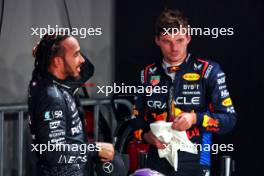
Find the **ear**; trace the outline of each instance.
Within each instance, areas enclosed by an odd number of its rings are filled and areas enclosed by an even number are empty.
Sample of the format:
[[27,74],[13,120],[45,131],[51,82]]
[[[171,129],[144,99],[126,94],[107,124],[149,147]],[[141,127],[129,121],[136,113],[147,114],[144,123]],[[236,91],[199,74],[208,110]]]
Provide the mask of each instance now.
[[186,35],[187,40],[187,44],[189,44],[191,40],[191,35]]
[[64,65],[62,57],[58,56],[54,57],[52,60],[52,65],[53,63],[54,67],[58,67],[56,68],[61,67],[59,68],[63,67],[63,63]]

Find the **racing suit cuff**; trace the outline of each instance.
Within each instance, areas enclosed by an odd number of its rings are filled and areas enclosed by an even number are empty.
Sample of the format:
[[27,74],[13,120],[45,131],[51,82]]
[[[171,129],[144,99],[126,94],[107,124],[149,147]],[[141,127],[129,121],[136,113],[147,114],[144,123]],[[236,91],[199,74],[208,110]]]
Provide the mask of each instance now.
[[196,124],[195,125],[201,126],[203,122],[204,117],[204,113],[196,113]]

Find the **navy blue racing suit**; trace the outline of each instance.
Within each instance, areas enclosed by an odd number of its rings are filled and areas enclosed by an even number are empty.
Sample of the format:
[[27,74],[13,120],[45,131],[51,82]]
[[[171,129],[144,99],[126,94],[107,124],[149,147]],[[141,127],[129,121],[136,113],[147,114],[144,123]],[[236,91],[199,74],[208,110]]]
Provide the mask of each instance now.
[[[85,61],[81,68],[80,76],[81,76],[79,80],[74,80],[73,78],[69,78],[63,81],[58,79],[50,73],[42,77],[34,78],[30,81],[29,88],[28,107],[29,105],[29,123],[32,135],[33,143],[32,151],[36,151],[38,160],[38,175],[53,176],[76,176],[82,176],[85,171],[85,164],[88,160],[90,158],[98,155],[99,147],[94,144],[87,144],[85,137],[83,125],[83,120],[81,116],[78,104],[77,94],[78,88],[90,78],[94,71],[94,67],[85,56]],[[59,146],[61,143],[63,147],[55,149],[54,146]],[[40,151],[42,147],[43,151]]]
[[[212,133],[223,134],[228,132],[235,126],[236,120],[236,114],[227,88],[225,74],[217,63],[212,61],[194,57],[189,54],[180,66],[173,68],[175,71],[174,81],[166,72],[162,62],[154,63],[144,68],[141,72],[139,86],[144,87],[145,93],[138,93],[135,100],[134,117],[132,124],[136,128],[140,128],[138,136],[142,138],[143,134],[150,130],[150,123],[154,122],[158,120],[173,121],[170,117],[175,117],[177,112],[195,112],[197,116],[197,122],[191,128],[186,131],[188,138],[195,144],[200,144],[204,147],[212,144]],[[147,163],[150,168],[158,171],[166,175],[195,176],[208,174],[210,167],[210,151],[201,149],[197,155],[181,151],[178,152],[178,170],[176,173],[173,167],[169,164],[167,160],[163,158],[159,158],[156,147],[151,146],[148,155]]]

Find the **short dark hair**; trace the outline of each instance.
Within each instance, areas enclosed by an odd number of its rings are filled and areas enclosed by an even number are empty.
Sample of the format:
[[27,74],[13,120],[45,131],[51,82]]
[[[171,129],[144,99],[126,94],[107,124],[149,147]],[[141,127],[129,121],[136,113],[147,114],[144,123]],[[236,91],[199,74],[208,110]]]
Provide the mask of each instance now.
[[35,63],[34,65],[35,67],[33,71],[33,77],[43,77],[47,74],[48,70],[49,65],[50,66],[52,58],[59,56],[64,57],[65,53],[65,48],[61,45],[62,41],[63,41],[69,37],[71,36],[69,35],[52,35],[46,34],[41,40],[39,44],[36,46],[35,51],[33,51],[35,59]]
[[162,12],[158,17],[156,21],[155,28],[155,35],[158,36],[159,36],[161,32],[165,32],[164,28],[176,28],[180,29],[182,27],[187,28],[188,26],[188,19],[184,16],[182,12],[178,10],[174,10],[166,9],[162,11]]

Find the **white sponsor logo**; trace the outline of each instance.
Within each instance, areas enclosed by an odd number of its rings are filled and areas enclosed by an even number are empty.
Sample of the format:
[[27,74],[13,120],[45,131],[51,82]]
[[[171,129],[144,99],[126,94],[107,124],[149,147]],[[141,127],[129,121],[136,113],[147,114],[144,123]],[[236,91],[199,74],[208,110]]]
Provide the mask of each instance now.
[[182,94],[187,95],[200,95],[202,93],[199,91],[183,91]]
[[55,139],[51,139],[51,143],[58,143],[65,140],[65,138],[63,137],[61,138]]
[[158,109],[162,109],[166,108],[166,103],[162,103],[161,101],[147,101],[147,105],[152,108]]
[[61,118],[62,116],[62,111],[60,110],[56,111],[54,111],[54,114],[55,118]]
[[200,85],[198,84],[189,84],[191,85],[186,84],[184,86],[183,84],[183,89],[186,90],[198,90]]
[[142,70],[141,73],[141,83],[143,84],[145,82],[144,79],[144,70]]
[[78,111],[76,111],[72,116],[74,118],[77,114],[78,116]]
[[221,85],[223,86],[219,86],[219,90],[225,89],[226,87],[226,85]]
[[76,107],[76,105],[77,104],[73,103],[71,105],[71,110],[74,111]]
[[83,156],[72,156],[66,155],[68,156],[64,155],[61,155],[59,158],[58,163],[61,163],[59,164],[63,163],[72,164],[82,162],[87,162],[87,155]]
[[72,135],[80,133],[82,130],[82,124],[80,121],[79,124],[75,127],[71,128]]
[[225,89],[226,90],[222,90],[221,93],[221,97],[224,98],[229,96],[229,92]]
[[50,129],[55,129],[60,125],[60,121],[53,121],[55,122],[51,122],[49,123]]
[[231,113],[235,113],[234,107],[233,106],[231,107],[227,107],[227,112]]
[[217,81],[218,85],[220,85],[224,83],[225,83],[225,77],[221,77],[223,78],[219,78]]
[[220,73],[219,74],[218,72],[217,77],[220,77],[226,75],[222,72]]
[[49,135],[50,138],[56,138],[54,137],[64,136],[65,134],[65,132],[63,131],[59,131],[61,132],[54,132],[50,134]]
[[157,69],[157,67],[153,67],[155,68],[150,68],[149,70],[149,74],[154,74]]
[[212,65],[209,65],[206,71],[204,78],[208,78],[209,75],[213,67]]
[[114,168],[113,164],[109,162],[106,162],[102,165],[104,172],[108,173],[112,173],[114,169]]
[[181,104],[188,105],[199,105],[200,103],[200,97],[193,97],[189,100],[185,97],[177,97],[175,103],[176,101],[176,105],[183,105]]
[[194,70],[201,70],[202,66],[202,64],[196,65],[198,64],[194,63]]

